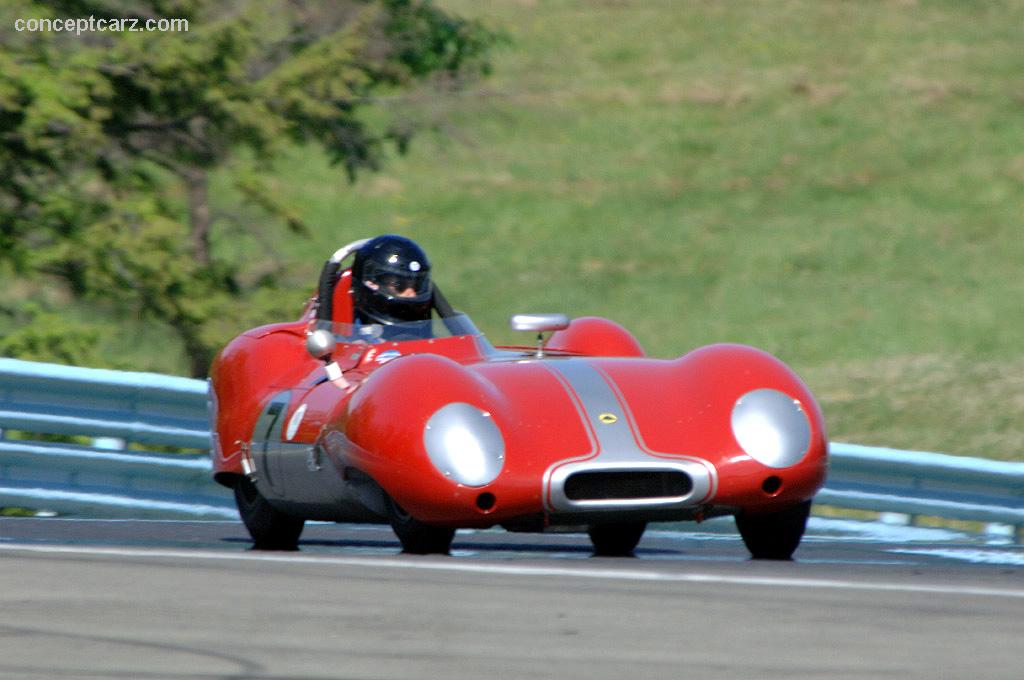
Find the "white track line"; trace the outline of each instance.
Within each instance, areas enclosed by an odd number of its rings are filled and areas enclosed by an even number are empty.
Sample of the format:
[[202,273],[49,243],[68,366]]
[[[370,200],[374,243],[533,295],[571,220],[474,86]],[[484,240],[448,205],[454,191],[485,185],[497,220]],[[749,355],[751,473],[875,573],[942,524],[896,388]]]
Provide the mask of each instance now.
[[915,584],[787,577],[751,577],[701,573],[681,573],[651,570],[621,569],[583,567],[552,567],[460,561],[446,559],[314,556],[294,553],[251,553],[88,547],[0,543],[0,551],[64,555],[141,558],[167,558],[187,560],[240,561],[349,566],[376,569],[394,569],[536,577],[561,577],[625,581],[672,582],[788,588],[850,590],[1012,598],[1024,599],[1024,589],[990,588],[933,584]]

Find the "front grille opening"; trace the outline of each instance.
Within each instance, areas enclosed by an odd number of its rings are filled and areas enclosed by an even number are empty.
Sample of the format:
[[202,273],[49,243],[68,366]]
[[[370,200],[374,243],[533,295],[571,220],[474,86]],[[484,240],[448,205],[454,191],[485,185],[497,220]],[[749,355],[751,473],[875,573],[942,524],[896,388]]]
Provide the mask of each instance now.
[[568,477],[564,485],[564,490],[567,498],[574,501],[643,499],[683,497],[693,489],[692,479],[686,473],[679,471],[654,470],[652,471],[594,471],[574,473]]

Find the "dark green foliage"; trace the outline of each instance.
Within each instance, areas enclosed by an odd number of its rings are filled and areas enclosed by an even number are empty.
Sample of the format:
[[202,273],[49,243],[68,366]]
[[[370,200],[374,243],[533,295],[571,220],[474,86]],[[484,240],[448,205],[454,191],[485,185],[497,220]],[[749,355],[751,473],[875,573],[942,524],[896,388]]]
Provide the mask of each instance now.
[[[216,346],[225,339],[213,322],[239,327],[266,314],[254,301],[274,298],[257,294],[276,279],[273,271],[248,272],[210,246],[219,223],[208,198],[210,172],[227,168],[241,200],[276,217],[276,223],[294,234],[308,233],[296,211],[275,196],[263,172],[286,144],[317,144],[353,178],[359,170],[376,168],[388,143],[403,151],[416,124],[368,125],[362,111],[380,94],[391,94],[437,74],[447,87],[486,70],[485,52],[495,37],[479,24],[448,15],[427,2],[400,0],[318,2],[181,0],[135,2],[75,0],[48,3],[20,0],[0,13],[0,272],[46,285],[55,280],[73,296],[110,309],[115,314],[166,324],[180,339],[195,375],[204,375]],[[15,18],[90,17],[187,18],[188,32],[28,32],[12,30]],[[81,343],[58,342],[48,330],[32,327],[4,340],[5,354],[86,363],[92,358]],[[93,333],[113,332],[98,324]]]
[[69,321],[57,313],[43,311],[37,304],[27,303],[17,310],[0,310],[0,316],[5,317],[6,323],[12,330],[0,337],[0,356],[4,356],[74,365],[81,364],[97,367],[108,367],[98,350],[98,329],[88,324]]

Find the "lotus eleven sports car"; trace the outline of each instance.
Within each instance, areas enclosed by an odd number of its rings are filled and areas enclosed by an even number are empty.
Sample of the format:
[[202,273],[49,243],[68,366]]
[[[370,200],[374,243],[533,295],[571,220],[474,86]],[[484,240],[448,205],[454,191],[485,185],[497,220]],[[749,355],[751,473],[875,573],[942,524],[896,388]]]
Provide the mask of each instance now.
[[731,514],[753,559],[790,559],[802,537],[813,497],[825,481],[828,444],[821,411],[810,391],[791,369],[766,352],[739,344],[712,344],[673,359],[647,358],[636,339],[620,325],[599,317],[568,318],[560,314],[522,314],[511,317],[512,328],[531,334],[523,347],[494,347],[466,316],[453,310],[434,284],[430,321],[389,325],[354,323],[350,270],[341,263],[362,241],[338,250],[328,261],[317,292],[297,321],[263,326],[240,334],[219,353],[210,372],[214,428],[212,452],[214,480],[233,489],[239,512],[258,549],[295,550],[305,521],[390,523],[405,553],[447,553],[457,529],[500,526],[511,531],[586,531],[597,555],[631,555],[649,522],[698,521]]

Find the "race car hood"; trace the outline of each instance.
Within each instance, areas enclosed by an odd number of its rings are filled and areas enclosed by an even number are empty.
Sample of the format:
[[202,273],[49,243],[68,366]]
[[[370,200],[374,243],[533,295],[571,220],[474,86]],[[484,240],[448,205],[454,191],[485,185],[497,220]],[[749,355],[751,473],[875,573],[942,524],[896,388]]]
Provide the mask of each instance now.
[[[453,483],[439,469],[429,467],[424,441],[425,428],[431,417],[452,404],[466,404],[498,427],[503,443],[501,469],[492,484],[460,486],[459,494],[474,499],[498,484],[498,509],[527,508],[534,498],[553,514],[616,506],[620,498],[596,498],[587,494],[606,494],[603,474],[617,475],[618,491],[637,482],[657,492],[623,497],[623,505],[638,507],[650,496],[652,505],[697,506],[717,497],[729,498],[730,489],[756,488],[766,477],[777,474],[746,454],[733,432],[729,419],[739,399],[751,391],[769,389],[784,394],[801,405],[811,426],[811,444],[806,451],[820,469],[789,490],[805,497],[823,480],[825,444],[820,412],[805,386],[777,359],[747,346],[721,345],[701,349],[676,360],[580,357],[508,358],[464,365],[437,355],[418,355],[399,358],[377,370],[353,396],[346,420],[347,435],[361,453],[353,463],[378,481],[410,510],[427,521],[442,514],[429,503]],[[731,472],[728,480],[718,473],[726,464]]]
[[[785,364],[765,352],[742,345],[711,345],[674,360],[638,358],[584,358],[548,359],[507,367],[492,365],[477,368],[502,394],[519,396],[507,403],[512,429],[528,429],[519,406],[528,391],[543,403],[542,413],[526,416],[539,422],[536,431],[545,433],[511,445],[509,458],[525,448],[534,465],[545,465],[546,504],[551,510],[571,511],[587,507],[615,505],[606,501],[572,502],[566,480],[584,471],[594,481],[604,472],[622,471],[622,484],[656,485],[658,493],[691,506],[716,498],[738,503],[764,502],[764,498],[782,493],[796,497],[812,495],[824,480],[828,444],[820,410],[808,389]],[[781,399],[805,424],[806,448],[793,459],[772,468],[751,457],[738,440],[732,424],[736,407],[749,395],[768,391]],[[768,482],[781,485],[776,490],[761,492],[761,484],[767,480],[786,480]],[[799,474],[791,472],[797,464],[807,469]],[[748,488],[758,489],[754,496],[747,495]],[[728,476],[719,475],[728,466]]]
[[[652,505],[677,504],[698,505],[713,495],[717,482],[715,469],[708,456],[693,455],[701,449],[687,436],[690,429],[684,419],[644,418],[646,428],[653,434],[667,428],[673,432],[667,439],[673,445],[662,450],[651,449],[631,401],[614,375],[635,376],[657,392],[671,362],[637,359],[566,358],[505,365],[495,364],[477,368],[506,398],[504,415],[508,420],[508,466],[515,471],[527,460],[533,475],[543,478],[544,503],[549,511],[570,513],[597,507]],[[646,502],[629,496],[624,489],[612,491],[607,484],[613,476],[616,484],[657,488],[659,496],[650,492]],[[608,494],[622,494],[622,498],[608,498]]]
[[495,407],[507,438],[522,433],[522,444],[549,463],[608,450],[633,450],[659,458],[699,458],[713,462],[743,453],[729,426],[733,407],[746,392],[767,388],[780,390],[805,406],[813,422],[818,409],[805,385],[779,361],[753,348],[723,345],[672,360],[640,358],[601,358],[579,357],[479,364],[469,368],[502,397]]

